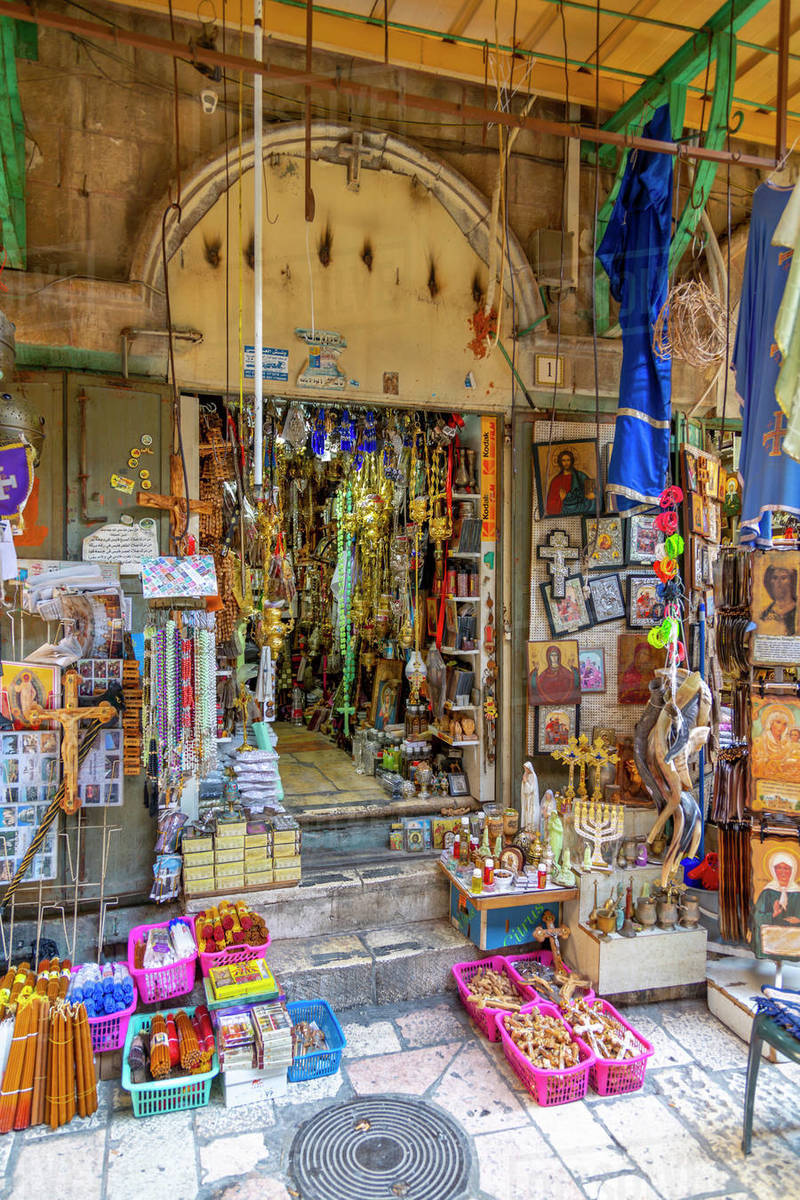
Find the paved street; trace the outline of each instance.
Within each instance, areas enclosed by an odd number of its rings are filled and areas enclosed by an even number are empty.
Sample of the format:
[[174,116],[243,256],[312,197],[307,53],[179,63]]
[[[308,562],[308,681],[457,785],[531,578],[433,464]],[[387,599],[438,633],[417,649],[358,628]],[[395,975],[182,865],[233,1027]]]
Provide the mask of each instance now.
[[778,1200],[796,1196],[800,1153],[800,1067],[763,1064],[757,1099],[753,1155],[745,1161],[739,1146],[747,1049],[696,1001],[625,1010],[656,1048],[643,1090],[629,1097],[605,1100],[590,1093],[585,1101],[554,1109],[540,1109],[520,1086],[499,1049],[478,1036],[454,996],[384,1008],[354,1010],[342,1016],[349,1045],[339,1075],[291,1087],[287,1101],[226,1110],[214,1092],[208,1109],[137,1120],[132,1116],[127,1095],[111,1082],[101,1083],[101,1107],[89,1121],[76,1120],[56,1135],[37,1129],[0,1139],[0,1165],[4,1170],[1,1200],[26,1200],[46,1192],[60,1200],[298,1200],[288,1172],[289,1149],[298,1126],[324,1108],[352,1098],[381,1094],[420,1096],[456,1119],[467,1134],[473,1157],[467,1200],[689,1200],[693,1198]]

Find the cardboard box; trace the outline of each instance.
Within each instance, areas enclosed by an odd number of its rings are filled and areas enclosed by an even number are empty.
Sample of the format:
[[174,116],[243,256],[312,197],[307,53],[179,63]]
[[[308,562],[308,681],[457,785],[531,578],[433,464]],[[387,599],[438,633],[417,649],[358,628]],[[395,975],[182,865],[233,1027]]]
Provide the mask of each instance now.
[[285,870],[290,868],[299,870],[301,863],[301,859],[300,855],[285,856],[276,856],[273,862],[274,868]]
[[213,877],[192,881],[185,880],[183,885],[184,895],[188,897],[213,895],[217,888],[217,884]]
[[227,820],[224,818],[217,818],[216,825],[216,835],[218,838],[222,836],[240,835],[243,836],[247,831],[247,824],[246,820],[238,818]]
[[279,859],[294,858],[299,854],[299,850],[294,843],[289,843],[285,844],[275,844],[273,847],[273,855],[275,859]]
[[183,874],[184,882],[191,882],[195,883],[199,880],[213,880],[214,873],[213,866],[205,865],[192,867],[187,865],[184,859]]
[[183,855],[184,867],[195,868],[205,866],[213,866],[214,856],[213,850],[209,850],[195,853],[184,851]]
[[224,850],[216,849],[214,853],[214,861],[216,865],[222,864],[243,863],[244,849],[236,849]]
[[299,882],[301,875],[300,866],[286,869],[276,867],[274,871],[274,883],[280,882],[295,881]]
[[212,836],[194,837],[183,836],[181,845],[184,853],[192,853],[213,850],[213,840]]
[[214,842],[214,847],[215,851],[237,849],[243,852],[244,846],[244,835],[222,836],[216,835]]
[[273,884],[274,880],[274,874],[273,870],[265,870],[261,871],[246,871],[245,876],[245,882],[248,887],[254,887]]
[[243,874],[243,861],[240,859],[231,863],[224,863],[216,862],[214,870],[215,876],[220,877],[231,877]]
[[[284,1067],[280,1072],[271,1073],[261,1072],[225,1072],[221,1074],[223,1099],[226,1108],[233,1108],[247,1104],[251,1104],[260,1100],[265,1102],[285,1097],[288,1091],[287,1071]],[[229,1082],[229,1076],[235,1077],[241,1074],[251,1074],[254,1078],[239,1082]]]
[[245,835],[244,841],[245,849],[252,848],[262,848],[266,851],[269,847],[271,839],[267,833],[249,834]]

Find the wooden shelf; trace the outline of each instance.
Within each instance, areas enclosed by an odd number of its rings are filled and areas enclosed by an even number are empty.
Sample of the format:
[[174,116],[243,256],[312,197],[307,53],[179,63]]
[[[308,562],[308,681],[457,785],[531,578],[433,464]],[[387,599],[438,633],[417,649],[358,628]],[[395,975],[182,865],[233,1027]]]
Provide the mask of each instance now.
[[448,551],[448,558],[454,558],[473,559],[477,560],[482,557],[481,552],[464,552]]
[[480,649],[468,650],[454,649],[456,648],[441,646],[441,654],[450,654],[468,656],[476,655],[480,653]]
[[451,496],[451,500],[456,501],[468,501],[466,500],[480,501],[481,498],[480,493],[472,493],[454,492]]
[[465,747],[476,746],[480,744],[479,739],[460,740],[456,741],[449,735],[438,731],[434,726],[428,726],[428,732],[440,740],[455,748],[461,748]]
[[474,603],[480,603],[480,596],[455,596],[451,595],[444,598],[448,600],[465,603],[469,602]]
[[444,707],[448,712],[459,711],[473,711],[475,710],[480,706],[469,703],[465,704],[456,704],[446,699]]
[[438,864],[440,869],[452,885],[478,910],[498,908],[510,908],[522,906],[561,902],[575,899],[578,895],[578,888],[552,887],[525,892],[515,891],[498,891],[487,893],[472,894],[469,889],[440,859]]

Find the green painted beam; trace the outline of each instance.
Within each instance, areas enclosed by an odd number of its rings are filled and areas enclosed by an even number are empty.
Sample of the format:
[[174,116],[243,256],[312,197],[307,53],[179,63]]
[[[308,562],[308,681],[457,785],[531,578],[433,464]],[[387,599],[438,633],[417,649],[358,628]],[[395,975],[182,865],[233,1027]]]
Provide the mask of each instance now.
[[16,269],[26,269],[25,162],[25,133],[18,86],[15,57],[17,41],[16,22],[0,17],[0,223],[2,227],[2,242],[7,258],[7,266]]
[[704,71],[708,59],[709,39],[718,34],[734,34],[763,9],[771,0],[728,0],[706,22],[702,31],[689,38],[637,91],[602,127],[607,130],[620,131],[639,120],[646,106],[658,107],[668,99],[668,87],[674,83],[688,83]]
[[[81,349],[71,346],[52,346],[16,342],[16,369],[65,369],[77,371],[85,371],[121,377],[123,371],[120,353]],[[129,376],[140,376],[160,381],[164,379],[164,356],[150,356],[130,355],[128,362]]]

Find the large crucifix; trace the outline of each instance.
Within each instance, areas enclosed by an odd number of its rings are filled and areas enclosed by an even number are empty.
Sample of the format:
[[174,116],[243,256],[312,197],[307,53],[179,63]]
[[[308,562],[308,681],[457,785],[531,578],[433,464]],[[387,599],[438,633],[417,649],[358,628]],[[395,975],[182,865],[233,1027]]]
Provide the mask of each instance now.
[[580,552],[578,548],[570,546],[568,535],[564,530],[556,529],[549,534],[547,546],[538,546],[537,553],[538,558],[548,560],[548,568],[552,582],[552,593],[554,599],[563,599],[565,595],[565,583],[571,572],[570,563],[578,559]]
[[184,481],[181,455],[173,453],[170,457],[170,495],[165,495],[142,491],[137,493],[136,501],[138,505],[156,509],[169,513],[170,525],[170,551],[175,554],[179,553],[188,529],[187,502],[188,512],[209,515],[214,509],[211,501],[187,500],[184,491]]
[[63,728],[61,747],[64,793],[62,804],[63,811],[68,814],[74,813],[80,805],[77,786],[78,764],[78,726],[80,722],[96,719],[105,724],[117,715],[117,709],[109,701],[102,701],[98,704],[86,707],[79,707],[78,688],[82,678],[73,670],[64,675],[65,706],[60,709],[47,709],[35,702],[28,706],[27,718],[31,724],[38,725],[41,720],[56,720]]

